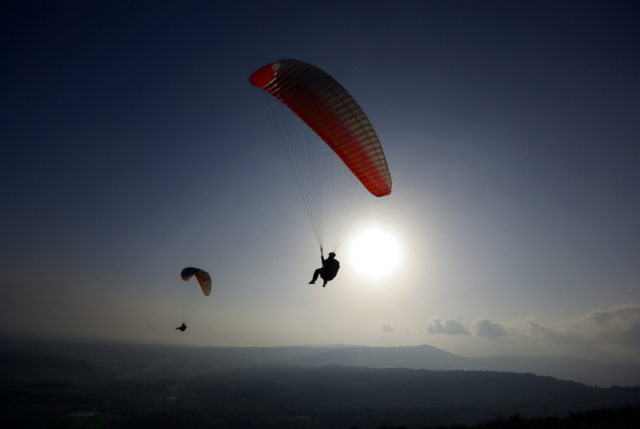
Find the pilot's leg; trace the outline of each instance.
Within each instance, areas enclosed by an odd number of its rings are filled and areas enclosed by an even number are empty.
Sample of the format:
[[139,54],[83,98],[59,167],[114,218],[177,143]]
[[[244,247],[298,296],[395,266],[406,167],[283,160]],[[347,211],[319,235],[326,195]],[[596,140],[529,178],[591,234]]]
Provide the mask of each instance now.
[[322,268],[319,268],[314,271],[313,277],[309,284],[314,284],[318,277],[321,273],[322,272]]

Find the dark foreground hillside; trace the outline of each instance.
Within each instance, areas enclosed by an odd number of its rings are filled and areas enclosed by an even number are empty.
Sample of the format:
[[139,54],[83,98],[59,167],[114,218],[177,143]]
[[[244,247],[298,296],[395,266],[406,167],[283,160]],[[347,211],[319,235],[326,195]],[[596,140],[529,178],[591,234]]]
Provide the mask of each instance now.
[[402,369],[378,369],[338,366],[314,367],[271,367],[224,371],[212,375],[189,378],[142,378],[139,371],[125,375],[105,368],[103,362],[4,354],[0,356],[0,427],[151,428],[361,428],[400,427],[414,428],[481,424],[485,422],[494,422],[484,427],[543,427],[534,424],[560,425],[569,423],[589,411],[609,409],[619,421],[617,426],[610,426],[601,418],[595,427],[624,427],[622,421],[638,421],[638,414],[633,408],[640,408],[640,388],[601,388],[528,374],[470,371],[437,371]]
[[[516,415],[505,418],[470,426],[466,425],[444,426],[416,426],[415,429],[581,429],[637,429],[640,422],[640,409],[627,408],[618,410],[598,410],[582,413],[574,413],[566,417],[549,417],[534,419],[526,419]],[[70,427],[97,427],[126,429],[131,428],[201,428],[224,427],[254,427],[277,428],[320,428],[325,427],[320,422],[316,422],[300,417],[288,418],[277,418],[255,424],[249,421],[237,421],[238,426],[229,426],[209,425],[198,420],[196,415],[185,413],[178,415],[157,414],[110,421],[105,423],[98,417],[83,419],[67,418],[58,423],[57,427],[63,428]],[[382,424],[374,427],[376,429],[414,429],[407,426],[390,426]],[[336,426],[351,429],[360,429],[360,427],[351,425],[349,426]]]
[[[452,426],[448,429],[514,429],[518,428],[533,429],[596,429],[600,428],[623,429],[636,429],[640,423],[640,409],[625,408],[618,410],[596,410],[583,413],[572,413],[567,417],[549,417],[534,419],[525,419],[518,415],[513,415],[506,419],[501,419],[472,426]],[[381,426],[377,429],[411,429],[404,426],[397,427],[385,426]],[[423,427],[420,429],[434,429],[431,427]]]

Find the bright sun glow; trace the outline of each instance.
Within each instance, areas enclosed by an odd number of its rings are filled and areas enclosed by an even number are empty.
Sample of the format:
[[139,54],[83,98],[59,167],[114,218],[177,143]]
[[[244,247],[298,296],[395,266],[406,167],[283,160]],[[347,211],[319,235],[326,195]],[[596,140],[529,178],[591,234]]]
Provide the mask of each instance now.
[[360,273],[370,278],[381,278],[393,272],[400,262],[400,250],[396,240],[391,234],[377,228],[370,228],[357,235],[350,246],[349,256],[354,268]]

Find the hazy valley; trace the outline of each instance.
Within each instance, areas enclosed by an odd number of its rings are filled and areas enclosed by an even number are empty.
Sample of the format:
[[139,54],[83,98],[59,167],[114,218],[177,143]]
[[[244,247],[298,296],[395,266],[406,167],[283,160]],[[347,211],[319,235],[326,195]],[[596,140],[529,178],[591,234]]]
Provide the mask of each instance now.
[[[517,417],[527,418],[564,417],[571,413],[607,409],[640,408],[640,387],[598,387],[574,381],[533,374],[537,371],[561,372],[571,366],[573,373],[586,379],[594,375],[579,373],[597,367],[597,363],[571,359],[560,360],[504,357],[478,360],[459,357],[428,346],[401,348],[337,347],[228,348],[190,348],[78,342],[5,342],[0,352],[0,372],[4,427],[55,427],[66,424],[78,424],[82,427],[133,427],[144,425],[171,427],[182,425],[209,427],[377,427],[385,426],[428,427],[475,424]],[[495,369],[503,364],[503,372]]]

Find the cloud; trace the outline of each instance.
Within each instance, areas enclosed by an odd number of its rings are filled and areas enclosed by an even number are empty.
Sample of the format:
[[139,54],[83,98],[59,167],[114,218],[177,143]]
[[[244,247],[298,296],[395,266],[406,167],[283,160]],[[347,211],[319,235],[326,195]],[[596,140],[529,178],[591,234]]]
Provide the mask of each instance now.
[[640,347],[640,305],[636,304],[627,304],[603,309],[598,309],[586,314],[579,318],[568,323],[568,329],[581,336],[590,339],[610,343],[622,343],[636,347]]
[[528,335],[533,338],[537,338],[552,341],[558,339],[562,339],[562,337],[554,332],[552,329],[543,326],[537,323],[532,321],[528,321],[527,324],[528,330],[519,332],[523,335]]
[[[528,354],[544,356],[575,356],[600,361],[637,364],[640,360],[640,304],[629,303],[590,311],[576,318],[550,322],[535,321],[528,317],[507,322],[501,321],[497,322],[485,317],[479,318],[468,326],[460,317],[447,319],[435,316],[424,332],[463,339],[452,345],[447,342],[445,347],[457,347],[461,350],[471,350],[475,353],[488,355],[502,354],[517,355]],[[440,341],[453,341],[443,337]]]
[[531,321],[527,321],[518,329],[511,331],[516,334],[522,339],[538,344],[540,347],[545,346],[549,346],[561,349],[565,347],[574,346],[584,347],[586,345],[588,346],[589,341],[587,341],[578,334],[567,330],[563,328],[561,323],[553,327],[544,326],[538,323]]
[[497,323],[492,322],[485,318],[478,320],[474,323],[474,328],[476,335],[480,337],[495,338],[506,336],[508,335],[507,330]]
[[442,322],[439,317],[435,317],[437,318],[433,318],[431,325],[427,327],[427,331],[434,334],[457,335],[469,335],[469,331],[465,327],[462,322],[458,319],[449,319]]
[[383,325],[380,329],[385,333],[389,334],[398,333],[402,333],[407,334],[411,331],[408,327],[404,326],[399,326]]
[[566,320],[547,326],[531,321],[527,321],[510,332],[520,340],[536,346],[540,350],[544,349],[570,355],[576,355],[598,360],[615,358],[620,361],[637,362],[640,357],[640,305],[634,304],[627,304],[591,311],[577,318]]
[[520,334],[552,342],[583,343],[597,342],[598,344],[613,343],[625,344],[629,346],[640,347],[640,305],[632,304],[626,304],[592,311],[574,319],[563,321],[552,327],[544,326],[532,321],[528,321],[525,329],[519,330]]

